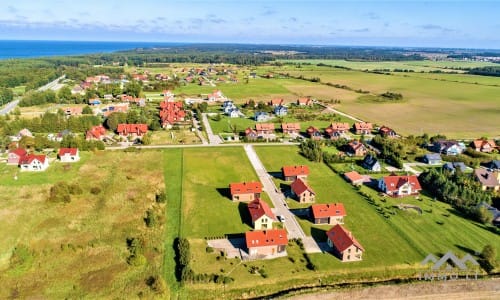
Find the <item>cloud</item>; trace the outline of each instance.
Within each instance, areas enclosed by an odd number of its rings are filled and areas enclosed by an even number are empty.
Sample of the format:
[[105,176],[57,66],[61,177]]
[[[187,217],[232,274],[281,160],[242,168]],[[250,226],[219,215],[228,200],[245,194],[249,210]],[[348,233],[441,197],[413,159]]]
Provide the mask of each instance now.
[[379,20],[380,18],[381,17],[377,14],[373,12],[370,12],[363,15],[363,16],[369,19],[374,20]]
[[218,24],[226,23],[226,20],[223,19],[218,17],[217,16],[213,14],[211,14],[207,15],[207,18],[206,18],[208,22]]
[[8,6],[7,9],[7,10],[9,13],[10,14],[17,14],[19,12],[18,9],[12,6]]
[[420,26],[419,27],[419,28],[430,31],[437,31],[448,32],[452,32],[456,30],[452,29],[440,26],[441,25],[431,24],[425,24]]
[[358,29],[354,29],[350,31],[352,32],[361,33],[369,32],[370,31],[369,28],[362,28]]
[[272,8],[268,7],[264,7],[264,11],[260,14],[263,16],[268,16],[273,15],[277,13],[277,11]]

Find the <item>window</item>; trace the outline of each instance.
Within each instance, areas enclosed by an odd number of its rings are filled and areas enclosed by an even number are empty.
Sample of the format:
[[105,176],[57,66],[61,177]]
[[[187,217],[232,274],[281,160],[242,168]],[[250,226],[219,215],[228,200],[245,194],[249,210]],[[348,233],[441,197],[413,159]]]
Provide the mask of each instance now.
[[349,253],[351,253],[351,249],[349,247],[348,252]]

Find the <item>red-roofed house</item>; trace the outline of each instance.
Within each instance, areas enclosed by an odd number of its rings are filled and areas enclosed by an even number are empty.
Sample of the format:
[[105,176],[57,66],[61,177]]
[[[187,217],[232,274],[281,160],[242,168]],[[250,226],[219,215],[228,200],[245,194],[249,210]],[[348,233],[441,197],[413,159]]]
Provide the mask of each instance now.
[[391,174],[390,176],[386,176],[378,180],[378,186],[381,191],[391,196],[395,197],[399,197],[417,194],[422,190],[421,186],[416,175],[400,176]]
[[99,126],[94,126],[89,130],[86,133],[86,139],[87,141],[92,140],[101,140],[105,137],[106,131],[106,129],[101,125],[97,125]]
[[353,125],[354,132],[357,134],[371,134],[372,129],[373,131],[373,127],[372,123],[360,122],[358,122]]
[[248,208],[251,218],[252,222],[252,226],[253,226],[255,230],[259,230],[272,229],[272,225],[276,218],[272,211],[267,203],[262,201],[259,197],[248,204]]
[[284,104],[284,99],[282,98],[274,98],[270,101],[269,101],[268,105],[273,106],[283,106]]
[[258,123],[254,126],[256,126],[257,135],[262,136],[270,134],[274,134],[274,123]]
[[349,171],[351,172],[344,173],[344,177],[353,185],[361,185],[364,183],[365,179],[364,177],[357,172],[355,171]]
[[147,124],[118,124],[117,131],[118,134],[123,137],[141,138],[147,133],[148,129],[148,128]]
[[21,170],[30,171],[43,171],[47,169],[49,165],[48,158],[44,155],[39,155],[29,154],[22,157],[19,163]]
[[132,77],[133,80],[147,82],[149,79],[147,74],[133,74]]
[[251,128],[247,128],[246,130],[245,128],[245,135],[246,139],[250,141],[255,140],[258,138],[258,134],[257,131]]
[[209,94],[207,98],[208,101],[211,102],[219,101],[223,101],[227,99],[220,90],[214,90],[213,93]]
[[20,160],[27,154],[27,151],[25,149],[21,148],[16,148],[18,149],[10,150],[8,154],[7,164],[15,165],[19,165]]
[[134,103],[138,106],[142,107],[146,105],[146,99],[142,98],[138,98],[124,94],[120,96],[121,101],[124,102],[130,103]]
[[492,152],[495,148],[497,148],[495,141],[493,140],[478,139],[471,142],[471,146],[475,151],[488,153]]
[[285,229],[269,229],[271,230],[255,231],[245,232],[246,245],[250,256],[265,256],[278,254],[286,252],[286,247],[288,243],[287,233]]
[[343,262],[358,261],[362,260],[362,255],[364,250],[360,243],[356,240],[352,233],[347,230],[341,225],[337,224],[327,232],[327,241],[328,245],[332,248],[335,255],[339,257]]
[[175,102],[165,101],[160,102],[160,114],[161,124],[163,128],[172,128],[176,124],[185,120],[186,113],[183,108],[183,104],[182,101]]
[[396,132],[392,129],[386,126],[383,126],[379,128],[379,134],[385,137],[395,137],[397,136]]
[[315,201],[315,193],[310,186],[308,186],[306,182],[299,178],[298,179],[294,181],[291,185],[291,190],[293,195],[296,196],[297,200],[301,203],[310,203]]
[[311,207],[311,216],[313,220],[314,224],[331,224],[329,225],[344,224],[344,218],[346,214],[344,206],[342,203],[335,203],[331,204],[313,204]]
[[309,174],[309,170],[308,166],[304,165],[300,165],[298,166],[285,166],[281,169],[283,177],[285,181],[294,181],[299,178],[302,179],[306,179]]
[[334,123],[331,123],[330,126],[325,129],[325,133],[331,138],[329,139],[337,139],[343,135],[347,134],[349,130],[349,124],[347,123],[343,123],[338,122]]
[[311,99],[307,97],[308,98],[299,98],[297,101],[297,105],[302,106],[311,106],[313,103],[312,99]]
[[60,148],[58,152],[58,156],[61,162],[76,162],[80,160],[78,148]]
[[300,124],[298,123],[282,123],[281,126],[283,133],[283,134],[288,135],[298,135],[300,132]]
[[346,147],[349,154],[355,156],[365,156],[368,151],[365,145],[359,141],[357,140],[353,140],[355,141],[351,141]]
[[262,184],[259,182],[244,182],[242,183],[232,183],[229,185],[232,201],[242,201],[247,202],[252,201],[260,197],[261,192],[262,194]]
[[310,138],[314,140],[320,140],[322,138],[322,134],[321,133],[316,127],[311,126],[309,127],[308,127],[306,131]]

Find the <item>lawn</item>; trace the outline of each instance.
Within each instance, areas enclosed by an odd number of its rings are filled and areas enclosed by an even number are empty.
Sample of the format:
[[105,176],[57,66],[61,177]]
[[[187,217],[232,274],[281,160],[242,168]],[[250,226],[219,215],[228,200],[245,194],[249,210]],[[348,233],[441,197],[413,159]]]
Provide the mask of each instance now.
[[[152,298],[156,296],[144,282],[150,276],[160,275],[163,257],[162,240],[164,227],[147,228],[143,220],[146,210],[153,208],[159,213],[165,209],[155,203],[155,193],[163,187],[163,172],[156,166],[163,161],[160,152],[150,151],[139,154],[119,152],[98,152],[86,155],[80,166],[72,168],[67,173],[60,169],[50,167],[44,180],[37,180],[30,185],[1,185],[0,215],[9,217],[0,218],[0,234],[3,238],[0,248],[0,279],[2,286],[0,298],[5,299],[13,297],[58,299],[69,298],[115,298],[142,293],[146,297]],[[52,203],[47,201],[49,190],[59,179],[76,184],[83,190],[81,194],[71,195],[71,203]],[[140,237],[144,242],[142,252],[147,263],[137,266],[128,265],[126,260],[129,255],[126,239],[130,237]],[[15,246],[27,249],[16,264],[10,260]]]

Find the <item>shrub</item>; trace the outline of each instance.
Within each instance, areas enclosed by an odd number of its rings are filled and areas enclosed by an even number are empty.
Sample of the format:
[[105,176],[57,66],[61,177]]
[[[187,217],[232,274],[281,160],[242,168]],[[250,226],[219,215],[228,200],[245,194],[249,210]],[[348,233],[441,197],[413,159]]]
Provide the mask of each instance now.
[[206,253],[213,253],[214,252],[214,248],[209,246],[207,246],[206,249]]
[[497,263],[496,260],[496,249],[491,245],[486,245],[483,249],[481,253],[481,257],[480,261],[479,261],[481,265],[488,273],[492,272],[495,268]]
[[71,201],[69,185],[65,182],[59,182],[57,183],[51,187],[48,200],[51,202],[60,203],[68,203]]
[[154,227],[157,223],[158,217],[154,211],[153,209],[148,209],[146,212],[146,216],[144,219],[144,221],[147,227]]
[[101,193],[101,188],[99,187],[93,187],[90,189],[90,193],[94,195],[97,195]]
[[156,195],[155,199],[157,203],[165,203],[167,199],[167,196],[165,192],[166,191],[162,191],[157,194]]
[[81,187],[79,183],[74,183],[69,186],[69,193],[72,195],[79,195],[83,193],[83,189]]
[[17,245],[14,249],[11,257],[9,263],[10,268],[14,269],[20,272],[28,270],[32,265],[34,259],[34,255],[32,251],[26,245],[20,244],[21,245]]

